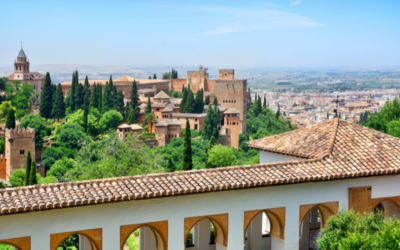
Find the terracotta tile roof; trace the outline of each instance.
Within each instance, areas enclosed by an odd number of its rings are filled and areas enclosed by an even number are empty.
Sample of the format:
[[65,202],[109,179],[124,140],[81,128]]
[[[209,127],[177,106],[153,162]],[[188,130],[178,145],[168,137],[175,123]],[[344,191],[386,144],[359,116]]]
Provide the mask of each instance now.
[[[342,179],[391,174],[400,173],[400,139],[343,120],[335,119],[322,124],[315,125],[305,129],[285,133],[286,138],[291,133],[312,135],[312,127],[327,146],[323,148],[328,153],[324,154],[312,147],[310,148],[320,154],[313,159],[244,166],[240,166],[156,174],[85,181],[32,186],[17,188],[0,189],[0,215],[72,207],[113,202],[154,198],[238,189],[315,181]],[[303,135],[305,141],[316,142]],[[298,140],[291,145],[302,142]],[[323,130],[327,135],[323,136]]]
[[171,97],[164,92],[165,91],[160,91],[155,97],[154,95],[154,99],[167,99]]

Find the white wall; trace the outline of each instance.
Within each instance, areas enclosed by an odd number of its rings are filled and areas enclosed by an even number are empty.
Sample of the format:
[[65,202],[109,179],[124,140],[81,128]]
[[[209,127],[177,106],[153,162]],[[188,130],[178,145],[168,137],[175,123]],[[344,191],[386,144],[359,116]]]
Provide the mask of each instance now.
[[[234,190],[161,198],[119,202],[105,204],[59,209],[52,210],[0,216],[0,225],[7,225],[7,230],[0,230],[0,239],[4,239],[20,237],[31,236],[32,249],[50,249],[50,234],[89,229],[103,228],[103,249],[119,249],[120,242],[120,226],[149,222],[169,220],[169,250],[184,250],[184,218],[188,217],[227,213],[229,214],[229,233],[227,250],[243,250],[244,211],[282,207],[286,207],[285,240],[280,242],[279,249],[294,250],[299,249],[299,205],[339,201],[339,207],[348,206],[348,189],[352,187],[372,186],[373,198],[396,196],[400,196],[400,174],[376,177],[356,178],[344,180],[325,181]],[[279,238],[272,246],[272,250],[277,250],[273,247],[279,243]],[[224,248],[217,244],[216,249]]]
[[260,164],[267,163],[281,162],[290,161],[301,160],[305,160],[304,158],[291,156],[286,155],[282,154],[274,153],[260,150]]

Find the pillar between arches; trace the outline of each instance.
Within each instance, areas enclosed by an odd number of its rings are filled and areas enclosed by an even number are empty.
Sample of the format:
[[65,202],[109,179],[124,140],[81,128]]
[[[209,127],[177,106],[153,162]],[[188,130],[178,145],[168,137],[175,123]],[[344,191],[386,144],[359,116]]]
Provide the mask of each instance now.
[[130,225],[120,226],[120,250],[121,248],[122,250],[126,240],[131,233],[137,229],[143,226],[147,226],[147,227],[151,228],[154,233],[157,243],[156,241],[157,250],[168,250],[168,221],[160,221],[158,222],[154,222],[135,224]]

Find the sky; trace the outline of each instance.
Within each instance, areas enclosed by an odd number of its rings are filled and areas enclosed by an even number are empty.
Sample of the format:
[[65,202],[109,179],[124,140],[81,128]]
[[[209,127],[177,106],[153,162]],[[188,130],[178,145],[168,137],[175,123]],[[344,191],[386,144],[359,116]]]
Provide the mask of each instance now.
[[41,65],[62,64],[143,67],[150,66],[197,67],[201,64],[206,67],[233,68],[316,68],[343,69],[400,69],[400,0],[375,1],[341,0],[329,1],[325,0],[263,1],[248,0],[244,1],[173,0],[165,1],[140,1],[122,0],[108,1],[98,0],[64,1],[58,0],[46,1],[42,0],[30,1],[0,1],[0,30],[2,34],[0,44],[0,65],[12,65],[19,51],[22,42],[25,51],[32,64]]

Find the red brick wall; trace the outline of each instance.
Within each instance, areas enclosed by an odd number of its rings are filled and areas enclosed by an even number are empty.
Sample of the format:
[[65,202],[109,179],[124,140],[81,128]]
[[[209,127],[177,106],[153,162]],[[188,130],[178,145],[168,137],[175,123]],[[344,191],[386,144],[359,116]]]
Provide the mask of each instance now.
[[[182,78],[180,79],[173,79],[171,80],[171,84],[170,89],[173,89],[177,91],[182,91],[182,86],[186,86],[187,80],[188,79],[184,79]],[[169,94],[168,92],[167,94]]]
[[4,155],[1,155],[0,158],[0,178],[4,180],[5,180],[9,179],[7,177],[6,171],[7,173],[6,168],[6,159]]

